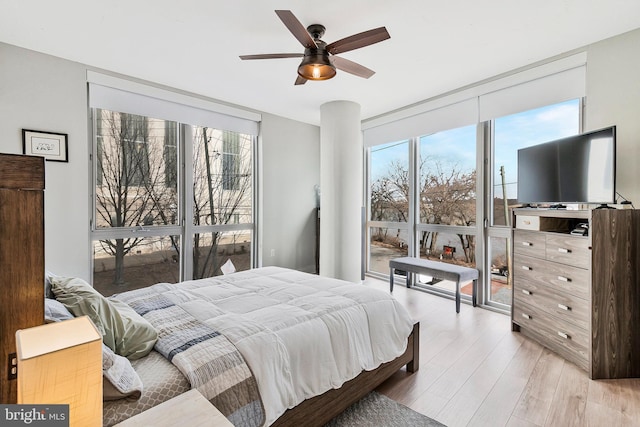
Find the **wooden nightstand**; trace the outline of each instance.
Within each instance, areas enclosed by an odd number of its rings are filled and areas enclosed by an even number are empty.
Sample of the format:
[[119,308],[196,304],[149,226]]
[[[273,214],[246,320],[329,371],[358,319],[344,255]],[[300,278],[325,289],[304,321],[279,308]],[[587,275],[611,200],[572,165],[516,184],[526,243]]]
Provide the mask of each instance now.
[[218,427],[233,427],[226,417],[222,414],[196,390],[193,389],[187,392],[139,414],[116,425],[116,427],[146,427],[150,426],[159,427],[171,427],[181,425],[185,426]]

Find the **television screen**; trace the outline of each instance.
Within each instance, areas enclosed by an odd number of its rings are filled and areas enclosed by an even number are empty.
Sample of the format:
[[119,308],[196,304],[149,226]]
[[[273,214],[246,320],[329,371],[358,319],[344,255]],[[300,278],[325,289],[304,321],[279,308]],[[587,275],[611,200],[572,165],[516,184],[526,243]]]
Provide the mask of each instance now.
[[517,199],[519,203],[587,203],[600,204],[615,203],[615,163],[616,147],[615,126],[609,128],[570,137],[518,150],[518,189]]

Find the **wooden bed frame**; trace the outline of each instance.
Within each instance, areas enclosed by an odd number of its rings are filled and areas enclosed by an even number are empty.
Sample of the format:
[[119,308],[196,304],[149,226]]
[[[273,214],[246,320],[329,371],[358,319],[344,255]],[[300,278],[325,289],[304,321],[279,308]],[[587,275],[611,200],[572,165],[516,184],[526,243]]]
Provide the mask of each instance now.
[[358,401],[377,387],[402,367],[406,365],[408,372],[416,372],[419,368],[419,322],[414,324],[413,330],[408,338],[407,348],[403,354],[397,358],[380,366],[373,371],[364,371],[355,378],[345,383],[341,388],[330,390],[321,395],[306,400],[295,407],[288,410],[273,423],[272,427],[307,426],[322,426],[345,410],[352,404]]

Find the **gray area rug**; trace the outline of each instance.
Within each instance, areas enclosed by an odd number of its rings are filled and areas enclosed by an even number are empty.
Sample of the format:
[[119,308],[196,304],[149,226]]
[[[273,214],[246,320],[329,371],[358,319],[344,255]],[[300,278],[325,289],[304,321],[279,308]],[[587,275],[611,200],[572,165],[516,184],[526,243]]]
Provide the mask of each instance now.
[[445,425],[434,420],[392,400],[387,397],[376,392],[372,392],[349,407],[346,411],[329,422],[323,427],[446,427]]

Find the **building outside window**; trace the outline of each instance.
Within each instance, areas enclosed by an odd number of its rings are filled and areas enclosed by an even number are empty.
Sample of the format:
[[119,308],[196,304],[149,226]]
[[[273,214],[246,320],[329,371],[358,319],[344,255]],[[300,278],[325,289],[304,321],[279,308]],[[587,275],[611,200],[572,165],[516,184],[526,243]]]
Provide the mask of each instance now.
[[222,180],[222,185],[224,190],[237,190],[240,185],[239,177],[240,173],[240,164],[239,160],[240,150],[240,142],[239,135],[233,132],[225,131],[223,132],[222,161],[222,171],[223,175]]

